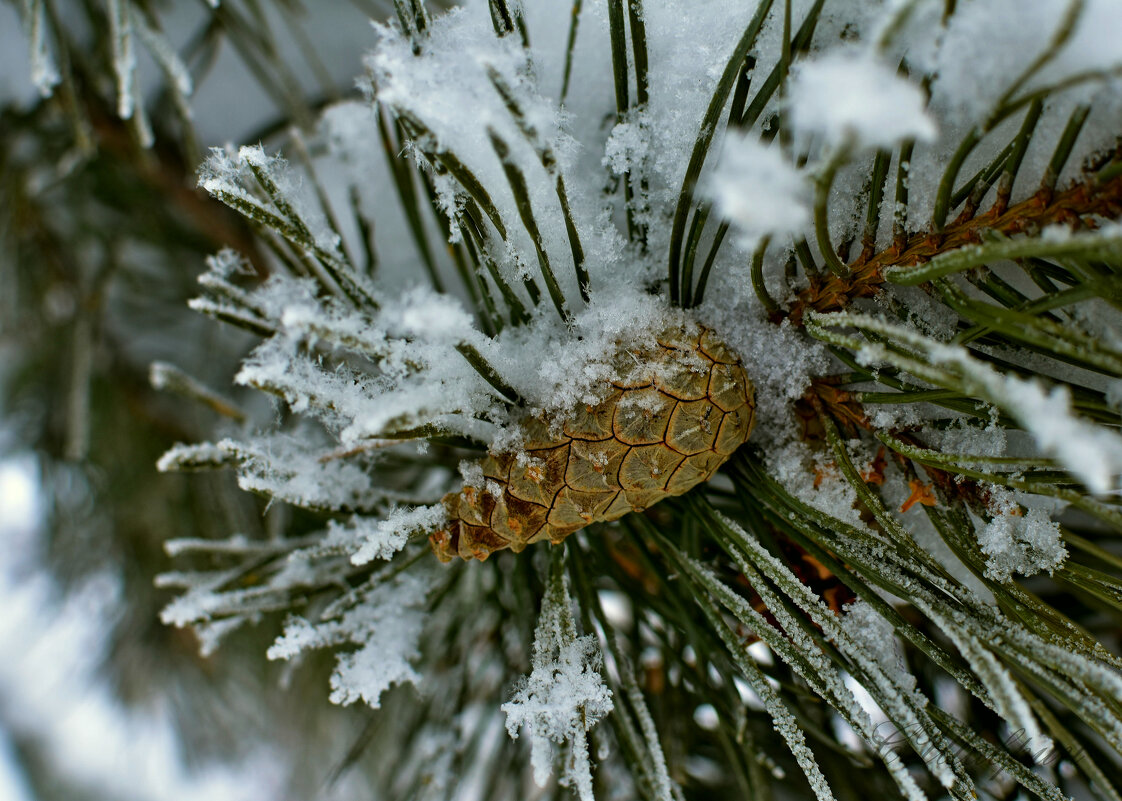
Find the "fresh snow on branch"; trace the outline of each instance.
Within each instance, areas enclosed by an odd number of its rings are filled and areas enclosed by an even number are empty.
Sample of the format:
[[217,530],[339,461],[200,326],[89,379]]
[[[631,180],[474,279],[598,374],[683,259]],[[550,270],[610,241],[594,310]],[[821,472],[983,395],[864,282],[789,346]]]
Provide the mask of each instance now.
[[[962,118],[979,118],[991,110],[1010,80],[1029,72],[1038,59],[1050,54],[1030,77],[1026,90],[1058,84],[1080,75],[1117,76],[1122,63],[1122,13],[1116,0],[1036,0],[1028,4],[1019,0],[974,0],[963,3],[950,18],[940,48],[919,63],[934,72],[933,103],[956,121]],[[1073,10],[1079,13],[1074,26],[1069,26]],[[990,80],[979,80],[979,76],[991,76]],[[1059,39],[1059,50],[1052,49]]]
[[[1018,8],[1004,0],[964,0],[944,30],[932,2],[791,4],[793,29],[785,30],[782,3],[652,2],[627,21],[623,42],[643,24],[648,70],[641,84],[629,82],[640,52],[613,54],[608,4],[584,4],[570,53],[571,3],[511,4],[527,31],[495,36],[501,3],[467,0],[440,16],[377,25],[364,88],[371,102],[334,105],[290,164],[259,145],[215,150],[199,176],[204,189],[260,226],[269,251],[254,271],[228,250],[212,258],[196,308],[259,335],[235,380],[273,396],[272,419],[209,445],[175,446],[160,462],[161,470],[233,466],[242,488],[333,517],[307,535],[257,546],[236,538],[209,549],[216,559],[255,555],[268,564],[249,581],[235,568],[165,575],[162,584],[185,591],[165,612],[167,622],[201,625],[205,644],[266,613],[305,604],[268,652],[272,659],[295,659],[307,649],[343,647],[332,682],[334,701],[379,706],[388,687],[419,682],[425,608],[437,582],[414,538],[441,526],[459,447],[529,457],[528,417],[561,426],[621,385],[652,380],[650,365],[617,363],[671,326],[702,321],[740,357],[754,385],[759,459],[805,537],[846,533],[834,543],[845,568],[888,583],[959,647],[962,683],[1001,717],[1044,738],[1008,664],[1046,650],[1039,638],[1009,627],[1009,642],[996,641],[1008,622],[956,576],[954,554],[926,547],[939,533],[890,510],[944,500],[905,464],[887,459],[867,424],[938,440],[930,408],[868,401],[847,389],[867,376],[858,367],[886,361],[936,388],[992,404],[1020,423],[1036,464],[1059,462],[1097,494],[1115,491],[1122,471],[1122,436],[1075,413],[1071,393],[983,362],[987,340],[950,346],[961,319],[902,281],[933,277],[912,266],[848,275],[846,261],[885,252],[889,238],[921,230],[947,155],[1048,43],[1074,4],[1045,2],[1021,13],[1041,30],[993,30],[998,12],[1017,20]],[[755,551],[740,568],[780,623],[775,627],[708,565],[693,564],[699,584],[721,601],[710,622],[736,612],[870,743],[875,727],[831,657],[843,655],[856,679],[944,786],[968,794],[963,769],[904,658],[898,629],[869,595],[838,617],[775,556]],[[556,559],[535,631],[531,668],[502,707],[510,737],[529,739],[534,779],[544,786],[564,751],[561,782],[592,801],[591,728],[614,710],[596,635],[578,632],[565,575]],[[1006,503],[980,503],[964,516],[994,582],[1060,569],[1067,555],[1059,526],[1012,494]],[[1054,52],[1019,88],[1110,70],[1118,51],[1104,1],[1086,0],[1088,14],[1071,35],[1102,53]],[[1002,243],[987,240],[932,259],[926,269],[949,277],[1050,241],[1056,258],[1103,236],[1051,228]],[[747,676],[821,798],[832,797],[787,697],[741,651],[734,651],[740,677]],[[785,305],[820,291],[831,304],[894,304],[906,327],[861,314],[782,316]],[[1007,418],[993,412],[993,433],[951,429],[976,473],[1003,461]],[[954,196],[999,176],[985,167],[1001,148],[987,139],[944,182]],[[641,690],[621,680],[656,768],[658,793],[673,788]],[[1113,688],[1117,679],[1082,654],[1066,656],[1046,655],[1071,669],[1073,687]],[[485,566],[446,568],[471,604],[483,582],[510,575],[499,558]],[[816,449],[814,395],[848,431],[833,452]],[[989,38],[1017,52],[971,55],[994,69],[966,73],[954,54],[984,48]],[[885,764],[907,798],[923,798],[914,764]],[[669,305],[665,254],[681,258],[683,310]],[[806,334],[845,326],[881,335],[875,343],[830,332],[837,357]],[[156,380],[217,404],[221,398],[163,367]],[[487,492],[494,480],[477,460],[461,469],[464,484]],[[719,244],[727,222],[759,259]],[[785,66],[786,34],[814,30]],[[478,622],[437,610],[468,640]],[[1048,157],[1025,151],[1023,173],[1039,175]],[[768,9],[753,40],[744,32],[757,9]],[[501,738],[494,703],[478,716]],[[804,626],[786,594],[826,639]],[[206,551],[204,541],[175,545],[184,552]],[[1093,119],[1080,136],[1103,141]],[[486,636],[499,641],[513,629],[493,628]]]
[[339,541],[351,541],[359,543],[350,558],[352,564],[360,566],[377,559],[387,560],[403,548],[412,534],[426,534],[438,528],[446,519],[446,512],[442,505],[434,505],[410,509],[394,508],[383,519],[354,517],[348,524],[330,523],[324,544],[331,545]]

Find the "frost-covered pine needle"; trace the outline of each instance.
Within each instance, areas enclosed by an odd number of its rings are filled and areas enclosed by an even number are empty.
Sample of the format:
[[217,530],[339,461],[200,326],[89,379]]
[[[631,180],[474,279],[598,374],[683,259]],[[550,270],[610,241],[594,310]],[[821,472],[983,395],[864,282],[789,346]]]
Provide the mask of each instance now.
[[524,728],[531,740],[534,779],[539,786],[545,786],[553,770],[554,756],[553,743],[566,747],[562,783],[573,787],[581,801],[593,801],[591,763],[587,732],[614,708],[612,697],[600,674],[602,656],[594,635],[577,636],[572,615],[567,574],[554,570],[534,634],[532,672],[518,684],[511,700],[501,706],[507,717],[507,732],[516,739]]

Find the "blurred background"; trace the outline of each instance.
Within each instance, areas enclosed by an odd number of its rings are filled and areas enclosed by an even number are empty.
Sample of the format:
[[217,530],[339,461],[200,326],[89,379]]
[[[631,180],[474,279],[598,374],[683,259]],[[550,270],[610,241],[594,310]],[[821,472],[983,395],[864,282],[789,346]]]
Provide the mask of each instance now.
[[[369,797],[368,779],[355,758],[370,712],[327,703],[329,659],[291,671],[262,657],[278,620],[236,639],[211,658],[201,657],[193,634],[163,625],[157,615],[172,593],[154,588],[153,576],[172,568],[161,544],[170,538],[260,534],[285,525],[284,510],[240,491],[228,473],[186,476],[156,473],[155,460],[175,442],[199,440],[217,423],[205,406],[150,389],[149,364],[167,359],[222,390],[249,341],[186,308],[206,256],[227,245],[255,255],[245,223],[195,188],[195,169],[209,147],[269,141],[293,127],[311,127],[321,106],[359,95],[353,84],[375,35],[368,20],[385,18],[389,4],[359,0],[246,0],[107,3],[102,0],[0,0],[0,605],[0,799],[256,799]],[[114,14],[131,14],[135,63],[134,98],[120,97],[121,48],[114,46]]]

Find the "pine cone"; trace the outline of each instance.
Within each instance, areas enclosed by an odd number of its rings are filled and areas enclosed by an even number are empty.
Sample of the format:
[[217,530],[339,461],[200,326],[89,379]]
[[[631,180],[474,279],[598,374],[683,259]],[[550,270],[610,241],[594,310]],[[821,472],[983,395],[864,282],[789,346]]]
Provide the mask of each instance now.
[[528,544],[548,539],[553,543],[594,522],[615,520],[632,511],[642,511],[666,497],[680,495],[709,478],[749,436],[754,423],[753,387],[737,357],[708,328],[691,324],[664,331],[646,348],[621,349],[614,360],[615,376],[605,398],[595,405],[579,405],[562,420],[531,417],[522,425],[523,452],[491,454],[482,461],[483,486],[468,486],[443,498],[450,524],[429,536],[434,553],[445,563],[455,557],[484,559],[491,553],[508,547],[518,553]]

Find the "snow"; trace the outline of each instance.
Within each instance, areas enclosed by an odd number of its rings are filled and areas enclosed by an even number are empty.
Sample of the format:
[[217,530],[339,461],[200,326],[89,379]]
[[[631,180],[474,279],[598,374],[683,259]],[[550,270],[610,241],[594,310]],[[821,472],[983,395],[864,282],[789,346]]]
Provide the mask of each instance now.
[[[375,559],[389,559],[404,547],[410,535],[417,533],[428,533],[436,529],[445,521],[446,513],[443,506],[437,505],[410,509],[397,508],[390,511],[384,519],[366,519],[355,517],[346,528],[346,536],[356,538],[360,543],[359,547],[351,556],[351,563],[357,566],[365,564]],[[329,530],[327,539],[331,541],[339,536],[336,532],[342,525],[335,523]]]
[[[537,264],[535,244],[525,229],[502,162],[515,166],[527,179],[529,199],[543,239],[541,245],[552,263],[563,293],[571,297],[577,295],[574,270],[559,265],[571,265],[568,242],[553,184],[540,178],[544,170],[539,155],[505,105],[490,77],[492,71],[511,90],[528,124],[558,158],[557,170],[565,176],[576,144],[559,132],[557,108],[540,95],[528,74],[527,56],[516,37],[495,38],[487,3],[472,0],[433,20],[423,50],[415,55],[410,39],[388,26],[376,26],[380,41],[366,61],[378,103],[419,122],[428,133],[417,144],[416,155],[425,163],[449,151],[480,181],[497,211],[492,230],[508,249],[496,254],[500,272],[514,285],[521,283],[523,265]],[[576,197],[572,207],[588,257],[595,258],[605,249],[589,219],[592,209]],[[506,143],[509,152],[500,160],[492,144],[492,133]],[[459,226],[452,203],[449,221],[453,230]],[[468,105],[473,110],[469,116],[461,112]]]
[[[646,777],[653,801],[670,801],[681,796],[681,788],[670,778],[668,764],[659,737],[658,729],[636,680],[630,664],[625,658],[620,660],[618,671],[626,691],[631,708],[636,717],[646,745]],[[625,653],[618,639],[615,648],[615,654]],[[703,705],[694,711],[697,720],[697,713],[709,705]],[[709,711],[713,712],[715,718],[715,711],[710,706]]]
[[1071,473],[1084,482],[1092,492],[1102,494],[1118,489],[1119,476],[1122,472],[1122,436],[1079,418],[1072,413],[1070,391],[1062,385],[1047,389],[1038,382],[1007,376],[1000,380],[992,378],[988,371],[979,370],[995,387],[999,402],[1017,416],[1034,437],[1043,452],[1057,457]]
[[415,287],[399,298],[382,318],[387,328],[407,337],[423,337],[427,340],[455,345],[476,338],[471,318],[457,299],[444,295],[440,295],[425,287]]
[[854,488],[844,479],[836,465],[818,460],[805,443],[798,441],[791,441],[783,446],[770,451],[767,457],[768,472],[795,497],[813,507],[857,527],[864,527],[860,513],[856,506],[857,497]]
[[827,53],[815,59],[799,63],[793,66],[789,100],[792,126],[803,135],[816,135],[835,148],[852,142],[864,147],[891,147],[905,140],[933,141],[937,132],[935,121],[925,109],[926,102],[923,92],[917,85],[898,75],[895,69],[864,54],[851,54],[843,51]]
[[1119,489],[1119,479],[1122,474],[1122,437],[1112,430],[1095,424],[1073,412],[1069,387],[1059,384],[1049,387],[1037,378],[1025,379],[1011,373],[1003,373],[973,356],[962,346],[941,343],[912,330],[890,324],[879,318],[857,313],[844,312],[818,316],[820,322],[854,325],[890,335],[898,342],[924,355],[929,362],[893,355],[881,344],[868,344],[858,349],[857,358],[861,364],[874,365],[883,361],[899,364],[923,378],[933,369],[949,369],[968,392],[1001,408],[1015,418],[1033,437],[1042,453],[1056,458],[1094,493],[1105,494]]
[[[954,119],[981,117],[991,109],[1008,81],[1028,70],[1032,62],[1046,52],[1070,11],[1077,6],[1068,0],[1041,0],[1028,4],[1012,0],[972,0],[962,3],[950,20],[940,46],[929,66],[937,75],[933,88],[933,102]],[[1085,0],[1073,31],[1060,51],[1038,71],[1029,83],[1030,88],[1051,85],[1087,71],[1109,71],[1122,65],[1122,18],[1116,0]],[[1006,80],[976,80],[979,75],[1004,76]],[[1017,19],[1017,25],[1007,24],[1008,19]]]
[[568,745],[569,751],[562,783],[572,786],[581,801],[593,801],[591,767],[587,737],[587,732],[614,708],[612,697],[600,674],[602,658],[596,638],[591,635],[575,636],[566,577],[562,577],[560,588],[554,588],[546,595],[535,631],[531,674],[519,682],[510,701],[501,706],[507,717],[507,732],[516,740],[523,728],[531,739],[532,763],[535,782],[544,788],[553,771],[553,743]]
[[978,533],[979,546],[986,557],[986,576],[1000,582],[1008,582],[1014,573],[1029,576],[1042,572],[1052,573],[1067,557],[1059,525],[1051,519],[1046,510],[1035,508],[1023,512],[1018,506],[995,515]]
[[[598,402],[618,370],[615,355],[670,326],[696,319],[714,328],[741,357],[757,391],[758,428],[753,441],[764,451],[768,471],[796,498],[845,523],[874,543],[883,538],[862,520],[855,491],[829,459],[805,446],[792,407],[814,376],[841,371],[826,349],[794,326],[770,321],[752,290],[744,253],[770,237],[763,278],[781,303],[802,287],[780,279],[791,241],[810,234],[812,185],[828,158],[918,140],[918,159],[936,159],[961,133],[966,116],[943,103],[961,30],[953,23],[945,44],[910,24],[878,50],[835,40],[876,38],[901,3],[848,5],[824,13],[811,55],[795,63],[785,100],[775,99],[764,112],[786,112],[798,137],[762,144],[755,129],[717,137],[697,190],[738,233],[740,249],[726,247],[715,263],[704,305],[692,313],[669,310],[660,280],[668,225],[710,89],[751,9],[716,2],[649,4],[644,10],[652,63],[682,66],[652,73],[647,105],[617,116],[601,40],[592,40],[604,8],[586,8],[574,62],[581,89],[558,108],[559,31],[569,9],[536,4],[526,10],[534,49],[492,37],[486,3],[472,0],[433,22],[416,55],[410,38],[384,25],[367,63],[375,108],[403,115],[417,130],[405,150],[431,179],[454,244],[462,241],[468,195],[445,169],[451,155],[479,180],[491,204],[482,248],[528,312],[528,322],[486,337],[459,289],[438,293],[421,280],[404,222],[376,230],[378,257],[393,265],[362,285],[377,303],[352,305],[342,296],[326,297],[314,280],[278,277],[244,291],[232,256],[217,259],[203,285],[212,299],[267,321],[276,332],[246,359],[237,381],[278,395],[309,425],[289,436],[250,434],[193,452],[177,448],[167,465],[236,455],[241,485],[307,506],[368,505],[328,524],[318,545],[351,566],[398,557],[411,536],[440,525],[442,509],[383,496],[369,479],[385,452],[417,454],[417,448],[389,437],[425,426],[472,437],[495,450],[519,450],[519,420],[531,413],[558,422],[577,404]],[[596,639],[575,632],[566,591],[546,598],[536,631],[532,668],[503,707],[510,736],[530,738],[534,779],[544,785],[554,768],[556,745],[568,750],[561,779],[587,800],[593,783],[587,731],[612,710]],[[1097,492],[1114,490],[1122,467],[1122,439],[1074,415],[1067,391],[1004,375],[936,339],[953,335],[958,321],[918,291],[902,291],[909,326],[892,340],[921,345],[926,360],[955,373],[983,398],[1010,411],[1035,438],[1036,453],[1052,454]],[[928,716],[890,625],[866,603],[853,604],[841,621],[801,599],[862,677],[858,680],[809,655],[806,682],[834,702],[854,731],[871,739],[875,721],[890,718],[906,729],[936,777],[947,787],[957,782],[953,755]],[[269,655],[290,660],[308,648],[347,646],[332,680],[334,701],[378,704],[391,685],[423,682],[412,665],[421,635],[423,590],[401,576],[382,590],[363,591],[329,618],[293,618]],[[255,147],[217,152],[203,177],[204,186],[308,226],[313,244],[341,262],[355,247],[357,231],[345,219],[339,236],[329,229],[301,171]],[[352,187],[372,219],[397,206],[354,178],[362,174],[391,194],[369,107],[347,103],[328,110],[317,134],[316,167],[339,209]],[[976,528],[990,579],[1054,570],[1066,557],[1058,527],[1042,509],[996,511]],[[1040,734],[999,655],[985,644],[995,629],[969,628],[934,603],[924,609],[958,646],[1006,718]],[[917,426],[938,447],[980,457],[1006,454],[1009,444],[1000,426],[928,432],[929,408],[876,407],[877,424]],[[836,238],[860,231],[856,200],[867,178],[867,161],[842,166],[830,195],[830,228]],[[829,797],[798,727],[764,677],[758,681],[752,703],[767,708],[821,797]],[[591,302],[581,305],[554,181],[563,176],[592,279]],[[624,242],[623,206],[601,190],[624,176],[647,189],[632,212],[650,227],[646,253]],[[538,244],[552,265],[572,318],[562,322],[546,300],[534,309],[521,281],[540,281]],[[942,63],[930,109],[918,81],[896,70],[898,55]],[[527,233],[504,166],[516,168],[524,178],[541,242]],[[464,360],[468,348],[526,403],[513,407]],[[286,566],[287,587],[323,574],[308,552]],[[190,590],[175,620],[220,615]],[[773,18],[753,50],[763,64],[777,48],[778,27]],[[898,759],[888,767],[905,796],[923,796]],[[846,444],[860,472],[876,458],[867,439]],[[884,502],[897,507],[906,482],[890,467]],[[478,464],[460,467],[464,485],[488,487]],[[803,640],[776,654],[784,660],[813,652]],[[907,519],[909,537],[937,537],[925,524]],[[984,89],[963,101],[974,115],[985,111]],[[494,83],[505,85],[523,117],[514,118]],[[656,746],[658,734],[639,710],[644,738]],[[250,168],[266,172],[278,191],[256,184]],[[908,177],[921,206],[932,188]],[[872,365],[887,354],[871,346],[860,357]],[[945,547],[932,558],[958,575]],[[947,578],[940,591],[976,596]],[[1067,230],[1048,229],[1046,239],[1061,242]],[[492,144],[492,134],[506,143],[501,159]],[[794,3],[796,23],[807,5]],[[540,163],[547,148],[557,163]]]
[[315,449],[314,444],[324,441],[309,430],[298,430],[287,435],[258,436],[248,440],[224,439],[216,447],[225,454],[225,460],[238,463],[238,483],[243,489],[265,493],[297,505],[324,508],[365,509],[379,496],[370,478],[359,463],[345,458],[332,458],[324,452],[326,448]]
[[270,659],[292,659],[305,650],[347,644],[357,645],[356,650],[338,654],[336,668],[331,677],[331,701],[345,705],[361,700],[372,707],[379,708],[382,694],[394,685],[419,682],[421,678],[410,663],[420,655],[419,642],[425,619],[424,602],[431,587],[431,577],[424,573],[404,573],[365,592],[359,601],[337,617],[316,622],[298,617],[289,619],[284,632],[266,652]]
[[[1005,456],[1009,451],[1010,432],[992,421],[983,428],[969,423],[966,419],[959,419],[946,428],[925,432],[925,440],[932,443],[941,451],[945,453],[997,457]],[[965,460],[963,465],[988,470],[984,462],[972,462]]]
[[751,251],[764,236],[792,235],[799,232],[810,222],[811,216],[808,200],[809,186],[807,179],[786,158],[779,147],[764,145],[750,135],[734,136],[726,138],[719,164],[711,179],[710,192],[720,213],[735,224],[741,235],[740,244]]
[[[853,487],[831,460],[806,445],[792,407],[814,377],[842,370],[824,347],[791,323],[773,324],[754,294],[744,252],[770,239],[763,278],[781,303],[804,286],[781,275],[791,242],[810,235],[812,185],[833,157],[918,140],[917,164],[938,162],[968,126],[988,113],[1005,82],[976,76],[1016,76],[1045,47],[1069,3],[962,0],[944,33],[922,7],[894,40],[872,45],[904,3],[836,3],[824,12],[808,56],[795,61],[789,83],[760,116],[786,115],[798,137],[764,144],[756,127],[724,135],[722,121],[696,189],[738,233],[740,249],[725,247],[714,265],[704,304],[690,313],[668,308],[663,276],[667,231],[711,89],[755,6],[714,0],[650,3],[643,9],[652,67],[647,104],[618,114],[608,65],[603,4],[586,4],[574,56],[574,86],[562,107],[558,94],[569,3],[528,3],[529,51],[515,37],[494,38],[487,2],[471,0],[433,20],[428,34],[415,41],[392,25],[377,24],[366,83],[373,102],[332,105],[309,136],[308,150],[328,202],[322,203],[310,172],[257,145],[216,149],[199,175],[205,190],[283,228],[283,236],[308,259],[261,282],[232,250],[212,258],[195,308],[255,323],[268,334],[244,361],[235,381],[281,398],[272,411],[212,444],[174,446],[158,463],[160,471],[232,464],[242,488],[335,517],[299,543],[270,543],[291,556],[257,588],[218,592],[231,573],[166,575],[163,585],[187,590],[163,615],[170,624],[200,623],[208,645],[290,591],[341,584],[354,567],[395,560],[322,614],[291,618],[268,656],[293,661],[310,648],[341,647],[331,699],[377,707],[391,686],[424,683],[416,668],[433,579],[426,570],[395,572],[411,539],[442,524],[451,471],[425,466],[409,497],[381,486],[395,463],[425,455],[419,434],[463,435],[495,450],[518,450],[520,421],[533,414],[558,423],[577,405],[598,402],[620,370],[616,356],[672,325],[706,322],[741,356],[757,391],[757,434],[768,471],[791,495],[878,543],[887,536],[866,526]],[[877,328],[919,355],[903,367],[938,369],[1014,417],[1034,439],[1036,453],[1052,455],[1096,494],[1116,493],[1122,473],[1122,436],[1075,414],[1069,389],[1004,374],[940,339],[953,336],[958,322],[917,291],[892,295],[908,305],[906,328],[850,313],[835,322]],[[531,672],[502,707],[511,737],[529,736],[535,780],[544,785],[553,770],[555,745],[569,750],[562,778],[585,800],[592,791],[588,732],[613,709],[596,637],[575,632],[567,586],[547,594],[536,628]],[[931,745],[932,770],[946,786],[954,782],[890,625],[866,602],[852,605],[838,624],[817,601],[797,597],[827,635],[863,673],[861,683],[830,666],[806,638],[768,644],[780,658],[806,658],[808,685],[830,697],[856,732],[870,735],[869,711],[918,724],[917,743]],[[453,245],[466,241],[462,225],[471,205],[484,207],[482,252],[495,263],[497,277],[469,275],[497,295],[504,280],[527,310],[528,321],[486,336],[429,217],[420,220],[448,292],[428,286],[381,151],[374,114],[383,112],[407,120],[405,152],[432,184]],[[1057,569],[1066,556],[1059,527],[1042,508],[1021,509],[1019,495],[976,524],[988,577],[1000,582]],[[119,114],[139,115],[135,34],[182,95],[192,91],[190,76],[169,45],[121,0],[110,2]],[[1117,3],[1089,0],[1070,41],[1025,88],[1117,64],[1122,33]],[[986,645],[998,624],[967,626],[934,601],[923,609],[955,643],[1009,720],[1036,726],[997,649]],[[1011,446],[1002,427],[930,429],[931,408],[878,407],[871,414],[877,426],[914,426],[937,447],[979,457],[1005,455]],[[868,161],[843,164],[830,194],[830,229],[837,239],[860,231],[858,203]],[[830,797],[797,724],[763,674],[753,686],[753,704],[769,711],[822,798]],[[556,187],[561,176],[591,276],[592,300],[580,304],[568,229]],[[375,225],[377,268],[368,275],[349,262],[362,234],[350,203]],[[756,87],[778,50],[779,14],[773,12],[754,47]],[[649,231],[645,245],[626,242],[622,192],[604,191],[624,180],[640,195],[631,212]],[[538,250],[551,264],[572,319],[560,320],[546,297]],[[541,238],[531,234],[505,167],[520,172]],[[56,81],[45,42],[32,36],[39,90]],[[630,695],[645,738],[655,752],[659,737],[638,693]],[[459,185],[448,168],[453,158],[479,180],[487,199]],[[861,472],[876,458],[867,437],[846,444]],[[916,168],[907,180],[921,212],[931,189]],[[228,557],[260,546],[237,536],[212,548]],[[464,485],[491,489],[477,463],[460,467]],[[859,359],[873,366],[901,355],[871,344]],[[153,365],[153,384],[167,387],[181,380],[172,367]],[[891,508],[905,484],[897,470],[882,497]],[[499,390],[464,358],[479,359],[512,393]],[[893,776],[910,798],[921,793],[899,764]],[[1053,226],[1041,234],[1050,243],[1070,243],[1070,230]],[[918,79],[924,64],[934,72],[930,105]],[[645,610],[615,606],[615,618],[645,620]],[[535,280],[545,299],[535,309],[524,279]],[[948,595],[962,587],[938,575],[930,581]],[[713,708],[701,706],[698,722],[715,725]],[[1082,679],[1113,685],[1084,665]],[[908,521],[909,533],[921,540],[925,524]],[[811,5],[794,2],[796,26]],[[903,53],[915,78],[896,69]],[[171,550],[204,550],[196,541]]]
[[719,278],[707,302],[698,315],[702,322],[722,334],[727,345],[741,357],[745,369],[756,390],[756,426],[751,440],[766,452],[778,451],[794,437],[796,423],[792,417],[792,402],[804,394],[812,376],[826,373],[836,364],[821,343],[809,341],[800,330],[786,321],[777,326],[769,321],[751,290],[747,276],[733,268]]
[[604,149],[603,165],[616,175],[622,175],[632,170],[640,169],[648,155],[649,139],[642,124],[634,122],[624,122],[616,125],[612,130]]
[[110,36],[112,40],[114,69],[116,73],[118,98],[117,113],[123,119],[132,118],[134,111],[137,91],[135,81],[136,57],[133,44],[132,31],[131,8],[128,0],[108,0],[108,14],[110,26]]
[[341,261],[343,257],[339,250],[339,236],[330,228],[328,220],[311,187],[304,183],[302,174],[280,156],[267,154],[261,145],[241,146],[235,153],[232,148],[212,148],[210,158],[199,168],[199,185],[210,194],[220,197],[224,194],[274,215],[293,229],[295,238],[311,250],[316,249],[330,258]]
[[229,455],[226,450],[213,443],[189,444],[180,443],[174,446],[162,455],[155,465],[160,472],[167,472],[190,469],[199,466],[221,465],[227,463]]
[[[756,3],[729,3],[722,0],[690,0],[690,2],[643,3],[643,8],[649,63],[649,102],[638,114],[649,139],[643,175],[649,179],[653,222],[659,223],[664,209],[672,209],[682,184],[688,160],[701,126],[700,122],[711,99],[716,80],[724,69],[738,40],[757,11]],[[660,225],[651,225],[652,249],[663,253],[668,232]],[[713,156],[720,152],[720,137],[714,143]],[[761,34],[760,50],[766,52],[765,35]],[[664,70],[657,65],[672,65]]]
[[906,692],[915,691],[916,677],[907,670],[902,649],[890,622],[865,601],[856,601],[845,608],[842,625],[847,635],[860,644],[876,661],[879,667],[899,685]]
[[[28,78],[40,97],[49,97],[62,79],[47,41],[49,30],[46,24],[44,0],[26,0],[17,7],[5,8],[0,19],[7,18],[5,25],[0,25],[0,30],[14,32],[17,28],[15,17],[18,13],[22,18],[26,39],[20,40],[18,36],[7,35],[0,43],[0,50],[5,52],[3,67],[0,71],[0,89],[6,102],[11,94],[18,98],[24,94],[14,80],[10,84],[6,78],[14,73],[18,77],[23,77],[20,73],[25,69],[29,70]],[[9,64],[8,60],[13,55],[23,58],[23,64]]]

